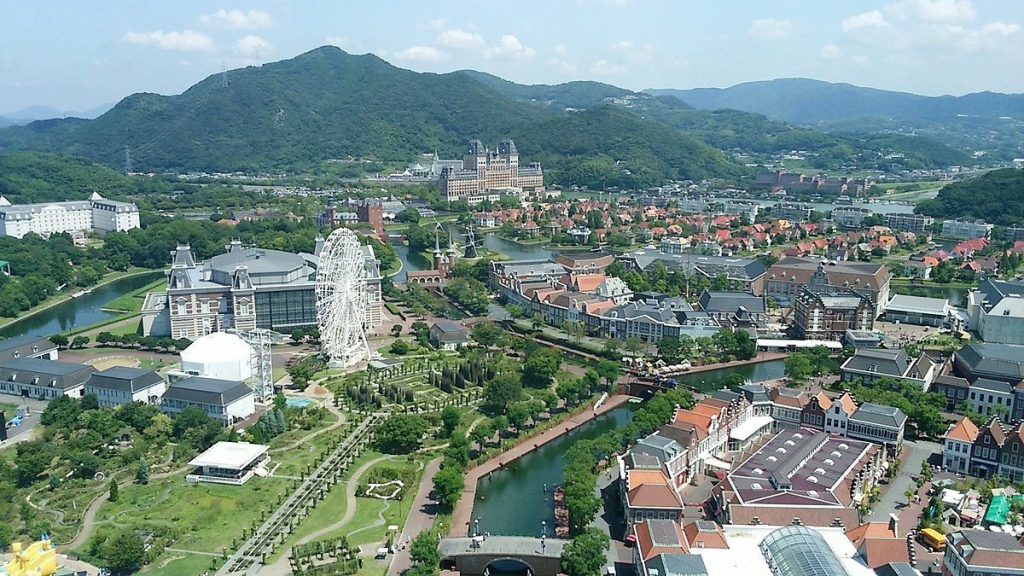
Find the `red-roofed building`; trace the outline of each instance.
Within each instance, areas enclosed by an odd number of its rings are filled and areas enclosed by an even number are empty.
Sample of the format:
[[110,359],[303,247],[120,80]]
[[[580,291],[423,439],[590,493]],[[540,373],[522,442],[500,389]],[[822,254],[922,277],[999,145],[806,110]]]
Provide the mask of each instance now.
[[659,470],[645,470],[633,469],[626,472],[625,484],[623,492],[623,502],[625,517],[632,522],[641,522],[652,519],[671,520],[677,523],[683,518],[683,501],[665,473]]

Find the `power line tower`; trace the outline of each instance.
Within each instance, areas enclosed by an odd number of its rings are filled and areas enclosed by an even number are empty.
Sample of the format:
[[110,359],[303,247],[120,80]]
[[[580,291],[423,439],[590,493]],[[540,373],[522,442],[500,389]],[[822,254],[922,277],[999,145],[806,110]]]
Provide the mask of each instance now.
[[253,372],[253,388],[256,401],[263,403],[271,402],[274,396],[273,380],[272,375],[273,369],[272,362],[271,345],[279,336],[275,331],[257,328],[249,331],[236,331],[237,335],[250,345],[252,352],[251,364]]
[[221,88],[227,88],[229,85],[227,72],[228,72],[227,68],[226,61],[222,61],[221,72]]
[[126,145],[124,151],[124,174],[129,176],[132,172],[132,165],[131,152],[129,146]]

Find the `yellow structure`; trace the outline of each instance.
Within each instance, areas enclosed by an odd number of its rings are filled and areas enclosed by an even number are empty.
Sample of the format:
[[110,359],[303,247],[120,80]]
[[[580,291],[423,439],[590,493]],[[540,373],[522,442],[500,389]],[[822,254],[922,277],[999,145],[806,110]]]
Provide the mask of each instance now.
[[13,543],[11,547],[14,557],[5,568],[7,576],[53,576],[57,570],[56,550],[48,539],[35,542],[23,549],[21,543]]

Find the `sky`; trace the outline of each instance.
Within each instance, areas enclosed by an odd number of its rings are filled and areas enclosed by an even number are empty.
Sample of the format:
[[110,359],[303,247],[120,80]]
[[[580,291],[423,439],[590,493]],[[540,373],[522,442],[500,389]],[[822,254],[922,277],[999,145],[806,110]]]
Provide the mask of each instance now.
[[630,89],[724,87],[742,82],[787,77],[802,77],[930,95],[961,94],[981,91],[1024,92],[1024,0],[746,0],[523,0],[504,2],[308,0],[244,0],[234,3],[189,0],[128,2],[109,0],[3,0],[0,9],[0,115],[38,104],[71,113],[113,103],[134,92],[176,94],[223,68],[232,69],[290,58],[322,45],[332,44],[352,53],[373,53],[398,66],[418,71],[441,72],[472,68],[522,83],[558,83],[573,80],[597,80]]

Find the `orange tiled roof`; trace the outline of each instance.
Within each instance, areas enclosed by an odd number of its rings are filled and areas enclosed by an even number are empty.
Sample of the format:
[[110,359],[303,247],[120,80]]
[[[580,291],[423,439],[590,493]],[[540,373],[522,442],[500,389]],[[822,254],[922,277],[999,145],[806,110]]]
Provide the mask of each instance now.
[[979,433],[978,427],[968,417],[962,417],[959,421],[951,425],[944,437],[949,439],[966,443],[973,443]]

